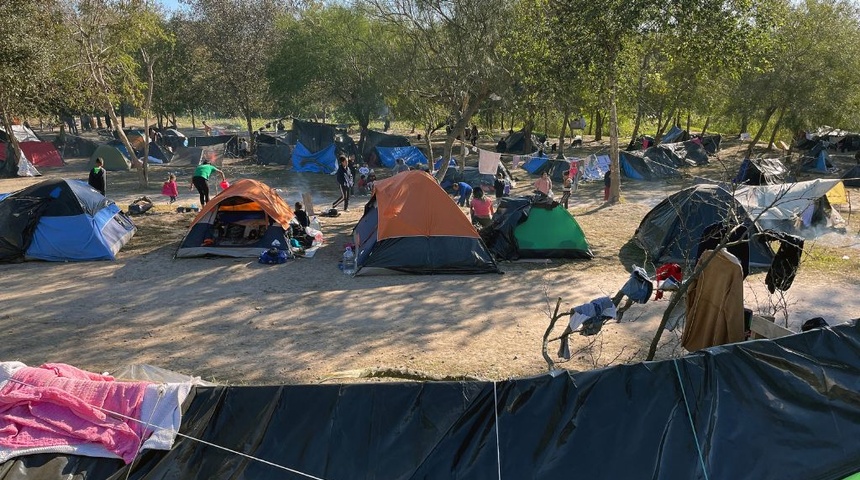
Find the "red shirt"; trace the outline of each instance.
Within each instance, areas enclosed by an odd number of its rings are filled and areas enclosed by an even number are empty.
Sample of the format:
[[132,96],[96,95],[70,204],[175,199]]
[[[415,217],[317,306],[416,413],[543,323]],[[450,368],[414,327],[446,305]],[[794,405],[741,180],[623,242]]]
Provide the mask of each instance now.
[[473,214],[477,217],[490,217],[492,214],[492,201],[486,198],[482,199],[477,199],[473,198],[471,202],[471,207]]

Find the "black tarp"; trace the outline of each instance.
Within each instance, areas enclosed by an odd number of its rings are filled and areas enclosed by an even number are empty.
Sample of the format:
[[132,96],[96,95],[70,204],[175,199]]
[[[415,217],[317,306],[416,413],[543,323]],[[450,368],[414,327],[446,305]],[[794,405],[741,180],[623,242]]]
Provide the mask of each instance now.
[[622,176],[636,180],[641,180],[650,181],[676,177],[680,177],[680,172],[672,166],[664,164],[643,156],[642,152],[631,152],[621,151],[619,154],[619,161]]
[[388,134],[371,130],[369,130],[365,133],[364,144],[359,146],[361,151],[363,160],[374,167],[380,166],[375,149],[377,147],[401,147],[410,146],[411,144],[407,137],[399,135]]
[[90,158],[98,147],[98,143],[85,138],[68,134],[63,136],[64,142],[60,141],[61,136],[57,136],[54,142],[55,146],[63,158],[74,158],[83,157]]
[[273,144],[260,143],[257,146],[256,154],[258,163],[264,165],[272,164],[283,165],[292,165],[292,157],[291,159],[292,150],[290,146],[283,143]]
[[705,229],[714,224],[730,222],[731,218],[750,226],[750,265],[757,267],[769,266],[773,259],[773,252],[760,234],[761,230],[752,220],[748,213],[730,192],[716,185],[703,184],[690,187],[674,194],[665,199],[652,209],[642,220],[635,233],[635,241],[649,255],[649,261],[657,265],[665,263],[694,264],[699,242]]
[[204,151],[204,148],[200,147],[178,147],[172,157],[169,166],[195,166],[199,165],[202,159]]
[[295,119],[293,121],[293,130],[296,136],[297,142],[302,144],[310,153],[315,153],[325,149],[334,142],[336,130],[336,125],[313,122],[309,122]]
[[702,146],[709,155],[713,155],[720,150],[722,137],[718,133],[713,135],[708,135],[700,136]]
[[335,153],[337,157],[343,155],[349,157],[351,156],[356,157],[358,156],[358,149],[354,140],[347,134],[343,132],[336,133],[335,140],[336,149]]
[[527,138],[524,130],[519,130],[521,131],[514,132],[504,139],[505,145],[506,146],[505,151],[499,153],[528,154],[537,151],[537,140],[534,135],[531,135],[531,144],[527,146],[526,143]]
[[845,186],[854,187],[860,187],[860,165],[857,165],[843,175],[843,182]]
[[696,166],[707,165],[709,162],[708,154],[702,146],[692,140],[684,142],[661,144],[650,147],[643,153],[644,157],[648,158],[660,164],[677,168],[689,166]]
[[[771,340],[760,340],[709,348],[678,359],[623,365],[579,373],[562,371],[536,377],[486,382],[388,383],[217,387],[195,387],[187,403],[179,436],[170,452],[147,451],[129,468],[115,460],[52,454],[32,455],[0,463],[0,480],[78,480],[305,479],[309,475],[330,480],[353,479],[539,479],[580,478],[609,479],[840,479],[860,470],[860,376],[860,330],[852,323]],[[242,452],[252,459],[223,449]]]

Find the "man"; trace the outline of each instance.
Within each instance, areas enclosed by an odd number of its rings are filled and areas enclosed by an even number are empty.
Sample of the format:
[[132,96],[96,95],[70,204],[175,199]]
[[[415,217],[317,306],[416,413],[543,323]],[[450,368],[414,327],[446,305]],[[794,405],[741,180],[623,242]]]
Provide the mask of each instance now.
[[410,170],[409,169],[409,168],[406,164],[405,166],[405,162],[402,158],[398,158],[394,167],[392,170],[392,174],[395,175],[402,172]]
[[208,180],[212,173],[219,173],[223,183],[226,179],[224,172],[210,164],[210,159],[206,157],[201,164],[196,167],[192,177],[191,188],[193,189],[197,189],[199,196],[201,209],[210,200],[209,196],[210,192],[208,184]]
[[249,148],[248,142],[243,136],[239,141],[238,148],[240,157],[245,158],[250,153]]
[[458,201],[457,199],[457,204],[462,207],[469,205],[469,201],[472,194],[472,187],[468,183],[462,182],[457,182],[452,185],[454,192],[454,196],[460,195]]

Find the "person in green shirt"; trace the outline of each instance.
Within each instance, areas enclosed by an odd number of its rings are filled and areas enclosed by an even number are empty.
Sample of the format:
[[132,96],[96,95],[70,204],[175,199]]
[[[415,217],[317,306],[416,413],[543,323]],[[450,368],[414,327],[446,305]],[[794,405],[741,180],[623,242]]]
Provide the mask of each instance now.
[[210,191],[209,190],[208,179],[214,171],[220,174],[222,181],[226,180],[225,174],[220,169],[210,164],[210,159],[204,159],[202,163],[196,167],[192,177],[192,187],[197,189],[200,199],[200,206],[203,207],[209,200]]

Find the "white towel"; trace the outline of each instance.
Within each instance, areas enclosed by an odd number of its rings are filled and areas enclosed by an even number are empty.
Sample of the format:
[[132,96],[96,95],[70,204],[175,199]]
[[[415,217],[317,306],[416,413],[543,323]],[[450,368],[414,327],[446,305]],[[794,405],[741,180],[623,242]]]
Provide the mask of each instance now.
[[497,171],[500,162],[501,154],[482,149],[480,149],[479,152],[478,169],[480,174],[496,175]]
[[516,169],[518,167],[522,160],[522,156],[520,155],[513,155],[512,158],[512,169]]
[[153,431],[152,435],[145,441],[142,448],[147,449],[170,450],[172,446],[181,423],[181,407],[190,391],[191,382],[181,383],[151,384],[147,386],[141,406],[140,420],[151,425],[147,430]]

